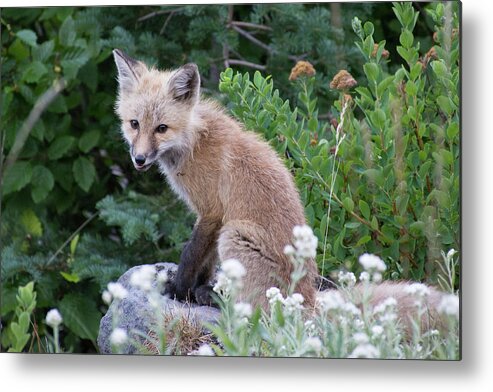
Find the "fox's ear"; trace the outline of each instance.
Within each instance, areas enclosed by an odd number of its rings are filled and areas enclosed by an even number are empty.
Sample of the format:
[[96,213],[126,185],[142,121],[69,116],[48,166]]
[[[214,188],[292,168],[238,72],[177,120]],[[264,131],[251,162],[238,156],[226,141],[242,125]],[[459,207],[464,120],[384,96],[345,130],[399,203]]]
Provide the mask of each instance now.
[[179,68],[170,79],[169,84],[170,91],[174,99],[178,101],[187,101],[195,103],[199,96],[200,86],[200,77],[197,65],[192,63],[189,63]]
[[122,51],[118,49],[114,49],[113,52],[114,59],[118,70],[118,76],[119,86],[121,91],[131,91],[135,86],[141,74],[146,70],[146,66],[141,62],[134,59],[128,56]]

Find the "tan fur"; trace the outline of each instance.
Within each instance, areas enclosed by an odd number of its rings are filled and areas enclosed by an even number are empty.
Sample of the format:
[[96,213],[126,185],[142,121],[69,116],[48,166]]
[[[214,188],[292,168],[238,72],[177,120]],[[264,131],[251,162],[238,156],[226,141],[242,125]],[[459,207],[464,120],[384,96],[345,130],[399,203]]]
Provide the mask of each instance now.
[[[181,101],[174,100],[171,93],[173,78],[179,75],[180,70],[163,72],[152,69],[148,70],[142,63],[132,64],[138,80],[132,88],[123,88],[121,79],[127,76],[120,72],[120,90],[116,110],[122,121],[122,131],[134,154],[146,154],[153,158],[153,154],[157,152],[154,162],[158,164],[173,189],[198,216],[197,226],[207,222],[212,234],[217,223],[219,229],[215,235],[216,242],[206,258],[213,259],[216,254],[220,261],[235,257],[243,264],[247,271],[241,298],[250,301],[255,305],[267,306],[265,291],[272,286],[288,288],[292,266],[282,250],[292,239],[292,230],[295,225],[305,224],[304,210],[290,173],[269,144],[253,132],[244,130],[240,124],[229,116],[214,102],[197,97]],[[299,283],[296,290],[304,296],[306,307],[314,306],[316,265],[311,259],[307,265],[308,274]],[[130,128],[130,119],[137,119],[141,125],[139,133]],[[166,124],[169,129],[163,134],[155,133],[154,129],[160,124]]]
[[[417,314],[416,299],[405,291],[412,283],[406,282],[385,281],[379,284],[370,284],[368,293],[370,308],[372,309],[383,302],[388,298],[394,298],[397,303],[396,307],[398,319],[397,322],[402,326],[406,336],[411,337],[413,332],[413,328],[411,320],[416,318]],[[423,307],[426,310],[421,318],[421,328],[422,332],[432,329],[444,330],[447,326],[445,321],[437,309],[442,299],[444,294],[431,286],[428,286],[429,294],[424,298]],[[346,301],[351,301],[360,308],[363,301],[364,286],[359,284],[353,288],[338,291]]]

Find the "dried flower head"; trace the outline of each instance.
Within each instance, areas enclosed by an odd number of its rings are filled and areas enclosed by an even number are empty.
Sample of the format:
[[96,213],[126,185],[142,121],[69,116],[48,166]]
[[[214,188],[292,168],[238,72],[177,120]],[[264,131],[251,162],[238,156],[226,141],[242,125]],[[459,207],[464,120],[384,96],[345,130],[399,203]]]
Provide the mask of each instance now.
[[340,70],[334,77],[330,83],[330,88],[340,90],[344,90],[342,91],[348,90],[356,86],[357,82],[348,71],[344,70]]
[[294,67],[292,69],[289,77],[289,81],[293,81],[298,79],[299,77],[304,76],[313,76],[317,73],[316,72],[312,64],[306,61],[298,61]]
[[[379,45],[376,43],[375,42],[373,50],[371,54],[371,56],[375,58],[376,57]],[[384,49],[383,50],[381,56],[386,59],[388,58],[390,54],[388,50]]]

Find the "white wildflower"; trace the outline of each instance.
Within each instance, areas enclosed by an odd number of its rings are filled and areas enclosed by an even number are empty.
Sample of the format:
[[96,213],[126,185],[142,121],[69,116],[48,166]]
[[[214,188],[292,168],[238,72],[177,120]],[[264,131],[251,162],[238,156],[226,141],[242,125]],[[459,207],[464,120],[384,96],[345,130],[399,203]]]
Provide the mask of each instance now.
[[284,299],[280,291],[277,287],[270,287],[266,292],[266,296],[268,299],[271,306],[276,303],[279,302],[283,303]]
[[109,292],[114,299],[121,300],[125,298],[128,294],[128,291],[119,283],[110,282],[107,287]]
[[339,271],[338,276],[338,280],[340,284],[348,287],[352,287],[354,286],[356,282],[356,278],[354,274],[354,273],[351,272]]
[[355,342],[355,343],[359,345],[364,344],[369,342],[369,338],[366,333],[360,332],[358,332],[353,335],[353,339]]
[[378,325],[374,325],[371,329],[372,335],[374,337],[378,337],[383,334],[384,330],[382,326]]
[[413,295],[415,294],[419,296],[424,296],[429,295],[430,291],[428,287],[424,284],[420,283],[412,283],[404,289],[406,293]]
[[353,324],[355,329],[358,330],[362,330],[365,326],[365,325],[364,321],[358,318],[357,318],[353,320]]
[[291,245],[286,245],[283,251],[285,255],[289,256],[294,255],[296,251],[294,247]]
[[241,303],[236,303],[234,306],[234,310],[238,317],[243,318],[247,318],[251,316],[252,314],[252,307],[249,303],[239,302]]
[[350,355],[349,358],[378,358],[380,355],[380,351],[374,346],[370,344],[366,343],[367,344],[362,344],[357,346]]
[[380,283],[382,280],[382,274],[380,272],[376,272],[374,273],[373,273],[372,277],[372,281],[375,283]]
[[344,306],[345,302],[339,292],[334,290],[329,290],[318,294],[316,300],[317,305],[324,311],[328,311],[337,309],[341,309]]
[[316,326],[314,321],[312,320],[307,320],[304,324],[305,327],[308,332],[308,333],[312,333],[316,330]]
[[287,314],[293,314],[296,310],[300,310],[303,309],[302,303],[304,302],[304,298],[301,294],[297,293],[292,294],[292,295],[287,297],[284,301],[284,307]]
[[124,329],[120,328],[115,328],[112,332],[110,336],[110,343],[116,346],[119,346],[123,344],[127,341],[128,337],[127,333]]
[[386,270],[386,266],[383,260],[377,256],[372,254],[365,253],[359,257],[359,262],[366,271],[379,272],[383,272]]
[[204,344],[200,346],[197,351],[196,350],[197,355],[204,356],[213,356],[215,355],[214,352],[211,347],[207,344]]
[[235,292],[242,287],[242,279],[246,274],[246,270],[242,264],[238,260],[234,259],[227,259],[221,263],[221,269],[217,276],[217,281],[213,289],[216,293],[222,293],[226,294]]
[[437,309],[440,313],[450,316],[454,316],[458,318],[459,316],[459,297],[453,294],[448,294],[443,296],[441,301]]
[[152,288],[152,282],[155,276],[156,270],[154,266],[148,265],[143,265],[134,272],[132,274],[130,278],[130,282],[133,287],[140,289],[144,291],[150,291]]
[[213,288],[213,290],[217,293],[221,293],[221,292],[225,293],[229,292],[231,285],[231,281],[224,273],[220,271],[217,275],[217,280]]
[[246,270],[242,264],[237,260],[235,259],[228,259],[224,261],[223,261],[221,265],[221,269],[229,279],[239,280],[243,278],[246,274]]
[[429,334],[432,336],[438,336],[440,335],[440,331],[436,329],[433,329],[429,331]]
[[102,294],[102,298],[104,302],[108,305],[110,305],[112,301],[112,297],[111,293],[107,290],[104,290]]
[[361,272],[359,276],[359,280],[362,282],[368,282],[370,279],[370,274],[366,271],[362,271],[364,272]]
[[342,309],[346,312],[355,316],[357,316],[361,315],[361,311],[356,305],[351,302],[347,302],[343,305]]
[[322,341],[317,337],[310,337],[306,339],[305,344],[307,351],[312,351],[318,354],[319,354],[322,349]]
[[452,248],[452,249],[449,250],[447,254],[447,259],[449,259],[453,257],[457,252],[456,250]]
[[314,258],[316,255],[316,251],[318,242],[318,238],[314,235],[312,230],[309,226],[305,225],[301,226],[298,225],[293,228],[293,233],[294,239],[293,244],[296,249],[296,255],[302,258]]
[[397,303],[396,299],[392,297],[389,297],[374,307],[373,312],[375,314],[380,313],[384,313],[393,308],[397,305]]
[[58,310],[56,309],[52,309],[47,313],[46,318],[46,323],[53,328],[55,328],[59,326],[63,321],[62,317]]

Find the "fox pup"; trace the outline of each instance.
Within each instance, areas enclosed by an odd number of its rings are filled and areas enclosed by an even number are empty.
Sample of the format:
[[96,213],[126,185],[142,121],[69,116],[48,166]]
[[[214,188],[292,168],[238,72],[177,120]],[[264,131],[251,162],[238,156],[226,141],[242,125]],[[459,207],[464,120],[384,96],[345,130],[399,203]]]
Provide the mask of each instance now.
[[[200,304],[211,304],[211,287],[209,283],[216,262],[232,258],[239,260],[246,270],[240,299],[251,301],[253,305],[267,307],[266,290],[273,286],[284,288],[289,286],[292,266],[283,250],[285,245],[291,243],[293,226],[305,224],[304,210],[291,175],[273,149],[257,135],[246,130],[215,103],[200,97],[200,77],[196,64],[187,64],[174,71],[162,71],[148,67],[142,62],[130,58],[120,50],[113,50],[117,67],[119,87],[116,111],[122,122],[122,133],[129,146],[131,158],[136,169],[143,172],[156,164],[174,191],[198,217],[191,238],[183,250],[175,281],[169,283],[165,292],[181,300],[194,300]],[[297,284],[296,291],[303,295],[307,307],[314,306],[317,266],[311,259],[305,266],[307,273]]]

